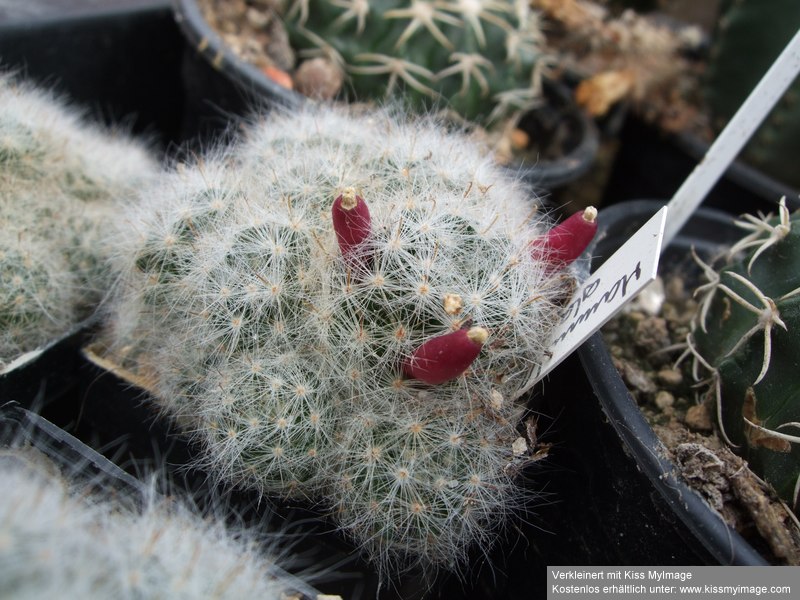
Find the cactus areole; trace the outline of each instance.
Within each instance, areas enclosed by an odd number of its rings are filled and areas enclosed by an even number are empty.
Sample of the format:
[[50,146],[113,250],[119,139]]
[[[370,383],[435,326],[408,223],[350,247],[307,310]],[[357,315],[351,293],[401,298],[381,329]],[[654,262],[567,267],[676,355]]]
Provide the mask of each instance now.
[[526,3],[508,0],[447,2],[432,2],[424,0],[385,0],[380,2],[325,0],[305,0],[292,3],[285,17],[292,44],[302,55],[325,58],[347,73],[349,93],[362,100],[396,96],[423,113],[446,104],[452,111],[471,121],[494,121],[532,108],[539,99],[539,64],[543,60],[542,35],[536,16]]
[[748,215],[736,223],[750,233],[731,248],[727,265],[717,272],[698,259],[709,281],[698,288],[696,294],[700,299],[700,308],[687,341],[698,363],[711,371],[721,434],[747,460],[751,469],[773,486],[780,496],[797,510],[800,490],[800,389],[797,384],[800,363],[800,214],[791,215],[782,201],[778,218],[758,218]]

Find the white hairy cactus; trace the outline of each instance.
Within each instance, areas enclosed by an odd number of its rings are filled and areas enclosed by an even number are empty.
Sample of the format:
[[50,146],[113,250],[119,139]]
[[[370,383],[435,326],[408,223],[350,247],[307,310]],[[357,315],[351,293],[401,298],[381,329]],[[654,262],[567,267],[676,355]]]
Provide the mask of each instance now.
[[0,183],[17,188],[23,185],[41,186],[46,181],[73,198],[85,199],[106,199],[118,193],[121,186],[130,190],[140,183],[143,173],[149,173],[153,168],[153,160],[140,142],[134,141],[122,130],[111,130],[91,121],[86,112],[69,103],[57,94],[9,73],[0,74],[0,166]]
[[325,505],[340,525],[389,574],[408,566],[458,568],[473,541],[491,542],[505,514],[521,500],[511,480],[528,455],[517,430],[524,408],[518,399],[546,357],[548,338],[573,277],[555,264],[562,258],[534,197],[479,147],[423,118],[409,124],[387,110],[353,114],[346,109],[309,108],[296,115],[276,114],[250,127],[238,143],[176,172],[143,193],[143,202],[125,218],[115,268],[122,274],[108,320],[109,352],[146,380],[163,408],[203,442],[206,452],[200,461],[221,479],[253,487],[268,495],[305,497]]
[[35,349],[65,332],[88,315],[109,285],[98,240],[114,212],[128,201],[134,189],[156,171],[155,163],[142,146],[119,132],[108,131],[87,121],[83,114],[53,94],[8,74],[0,75],[0,275],[0,367],[24,353]]
[[82,599],[133,599],[262,598],[266,600],[282,600],[297,591],[298,581],[284,571],[265,552],[265,536],[256,537],[252,531],[225,526],[220,520],[203,518],[190,506],[174,498],[168,500],[153,492],[148,493],[144,506],[135,507],[135,500],[124,493],[102,494],[78,481],[64,478],[53,463],[31,448],[18,448],[0,452],[0,476],[5,485],[0,500],[0,597],[18,600],[49,598]]

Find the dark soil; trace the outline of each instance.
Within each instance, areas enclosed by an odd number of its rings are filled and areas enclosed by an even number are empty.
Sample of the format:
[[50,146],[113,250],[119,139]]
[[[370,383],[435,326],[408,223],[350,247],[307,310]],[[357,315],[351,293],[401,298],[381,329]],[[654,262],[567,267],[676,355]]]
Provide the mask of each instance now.
[[792,512],[765,483],[748,468],[746,461],[732,452],[717,433],[714,396],[707,383],[695,381],[691,356],[675,364],[685,348],[684,342],[697,305],[681,276],[673,275],[658,280],[662,290],[649,290],[628,310],[607,324],[603,332],[617,369],[646,418],[666,447],[670,457],[688,485],[698,491],[726,521],[756,547],[768,549],[770,562],[774,564],[800,565],[800,525]]

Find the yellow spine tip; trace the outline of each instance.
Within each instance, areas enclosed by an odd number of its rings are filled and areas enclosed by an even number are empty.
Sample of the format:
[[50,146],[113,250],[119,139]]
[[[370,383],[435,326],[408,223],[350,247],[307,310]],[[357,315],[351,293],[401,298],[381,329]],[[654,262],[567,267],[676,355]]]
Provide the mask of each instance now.
[[357,206],[358,200],[354,187],[348,187],[343,190],[341,197],[341,205],[342,209],[347,210],[352,210]]
[[484,328],[475,326],[469,329],[467,333],[467,337],[473,342],[479,345],[483,345],[487,340],[489,335],[488,331]]

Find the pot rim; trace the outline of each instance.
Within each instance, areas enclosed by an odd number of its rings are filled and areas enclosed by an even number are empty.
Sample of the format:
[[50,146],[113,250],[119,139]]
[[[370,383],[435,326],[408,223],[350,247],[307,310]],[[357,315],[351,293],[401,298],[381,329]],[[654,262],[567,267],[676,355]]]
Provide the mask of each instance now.
[[[647,421],[629,392],[613,363],[611,355],[601,333],[597,332],[578,349],[579,358],[603,411],[630,455],[652,483],[655,490],[701,545],[722,565],[766,565],[770,564],[697,493],[682,480],[674,463],[669,459],[666,448]],[[593,245],[588,251],[591,256],[605,240],[623,239],[625,228],[633,230],[664,205],[664,201],[640,200],[624,202],[601,210],[599,216],[600,230]],[[692,244],[691,231],[696,228],[705,233],[705,237],[693,240],[707,250],[719,249],[727,240],[715,241],[708,238],[723,229],[732,227],[733,216],[718,210],[700,207],[670,245],[687,248]]]
[[240,87],[256,96],[262,96],[291,108],[299,108],[310,100],[295,91],[287,89],[268,78],[255,67],[235,55],[228,46],[204,19],[196,0],[173,0],[173,8],[176,22],[193,49],[197,52],[216,70],[230,78]]
[[[257,68],[238,57],[204,19],[196,0],[173,0],[174,13],[177,24],[193,49],[197,52],[217,71],[222,73],[245,91],[256,97],[262,97],[290,108],[299,108],[314,101],[271,80]],[[526,164],[517,158],[508,168],[519,173],[520,177],[529,183],[547,190],[565,185],[583,175],[591,168],[599,148],[599,133],[593,120],[574,102],[570,88],[558,81],[543,78],[544,96],[550,96],[567,109],[562,111],[579,133],[580,142],[559,160],[537,160],[535,164]],[[536,107],[529,113],[535,113]]]

